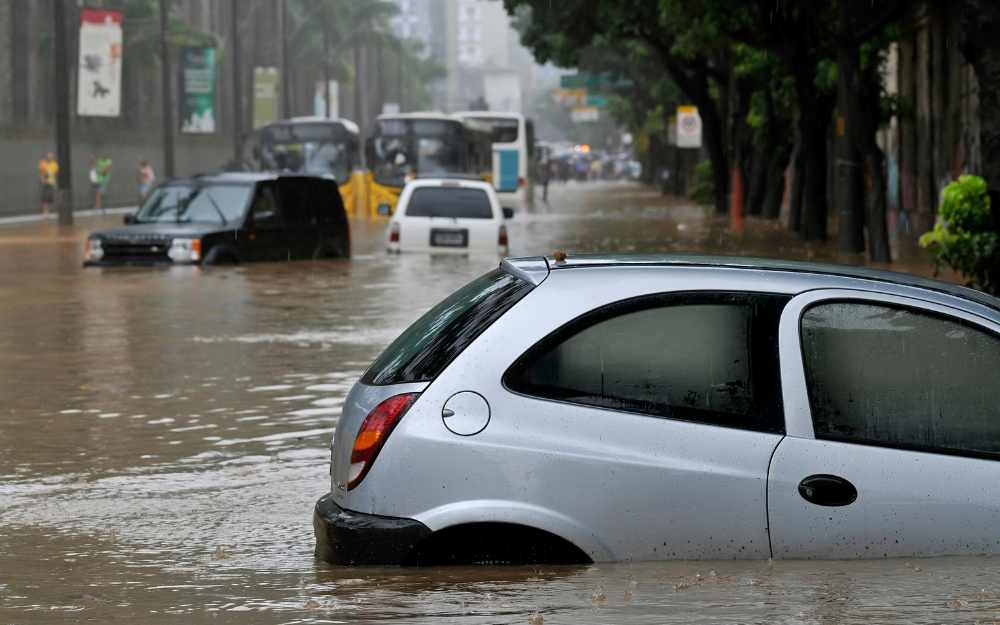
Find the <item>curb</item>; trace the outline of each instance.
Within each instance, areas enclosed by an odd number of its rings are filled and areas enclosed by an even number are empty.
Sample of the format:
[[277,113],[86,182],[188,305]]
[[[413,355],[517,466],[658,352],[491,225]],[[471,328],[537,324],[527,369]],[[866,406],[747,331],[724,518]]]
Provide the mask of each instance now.
[[[30,215],[25,215],[0,218],[0,226],[7,225],[14,225],[47,221],[56,221],[59,216],[55,213],[50,212],[46,217],[40,214]],[[105,215],[112,215],[125,214],[136,210],[138,206],[126,206],[99,210],[97,209],[91,209],[73,212],[74,218],[79,217],[97,217]]]

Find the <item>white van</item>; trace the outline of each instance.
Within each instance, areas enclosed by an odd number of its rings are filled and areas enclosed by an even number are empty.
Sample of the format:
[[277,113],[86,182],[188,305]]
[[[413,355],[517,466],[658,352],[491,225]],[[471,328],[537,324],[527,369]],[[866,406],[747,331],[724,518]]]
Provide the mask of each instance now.
[[482,181],[444,178],[410,180],[403,189],[395,212],[388,226],[386,236],[387,248],[390,252],[477,253],[496,253],[505,256],[508,252],[508,233],[505,221],[513,216],[513,210],[502,208],[492,185]]

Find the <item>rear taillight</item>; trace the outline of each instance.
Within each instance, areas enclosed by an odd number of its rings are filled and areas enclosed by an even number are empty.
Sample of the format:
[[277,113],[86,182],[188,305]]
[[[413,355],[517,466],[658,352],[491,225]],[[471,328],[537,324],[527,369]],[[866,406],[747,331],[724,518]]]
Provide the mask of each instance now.
[[381,402],[366,416],[355,439],[351,454],[347,490],[355,488],[364,478],[370,469],[385,442],[398,422],[418,397],[420,393],[408,393],[394,396]]
[[394,243],[398,243],[400,240],[400,226],[398,222],[394,222],[390,224],[389,238],[389,242]]
[[498,245],[504,247],[508,246],[508,235],[507,230],[505,225],[501,225],[499,228]]
[[518,188],[522,188],[526,186],[526,181],[524,177],[519,177],[518,180]]

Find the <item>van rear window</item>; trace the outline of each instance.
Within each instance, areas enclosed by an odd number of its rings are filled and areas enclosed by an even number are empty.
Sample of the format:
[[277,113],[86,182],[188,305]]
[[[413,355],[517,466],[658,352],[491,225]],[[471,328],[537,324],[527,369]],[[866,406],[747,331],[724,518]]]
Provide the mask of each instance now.
[[384,385],[431,381],[441,373],[445,367],[494,322],[533,289],[532,284],[496,269],[460,289],[430,310],[407,329],[374,361],[361,379],[361,383],[371,385]]
[[453,187],[421,187],[414,190],[411,196],[405,212],[406,217],[430,217],[492,219],[493,215],[492,207],[487,193],[480,189]]

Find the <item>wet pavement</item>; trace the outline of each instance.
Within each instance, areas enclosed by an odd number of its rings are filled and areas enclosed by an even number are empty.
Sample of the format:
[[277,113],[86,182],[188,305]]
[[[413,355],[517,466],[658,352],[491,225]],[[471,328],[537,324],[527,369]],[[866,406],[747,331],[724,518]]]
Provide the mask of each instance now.
[[[608,564],[578,567],[399,569],[336,568],[312,560],[311,506],[328,489],[328,443],[346,392],[370,360],[406,325],[455,288],[497,265],[497,257],[387,256],[382,250],[382,225],[353,222],[353,260],[252,265],[229,268],[81,269],[82,245],[87,230],[121,221],[118,216],[83,220],[72,230],[41,224],[0,228],[0,624],[63,623],[631,623],[992,623],[1000,618],[1000,561],[988,557],[860,562],[692,562]],[[708,251],[862,263],[862,257],[838,257],[828,246],[804,245],[771,223],[750,220],[740,234],[698,209],[631,184],[552,185],[550,206],[517,217],[510,227],[512,255],[572,251]],[[928,274],[932,270],[918,250],[902,250],[905,261],[892,267]]]

